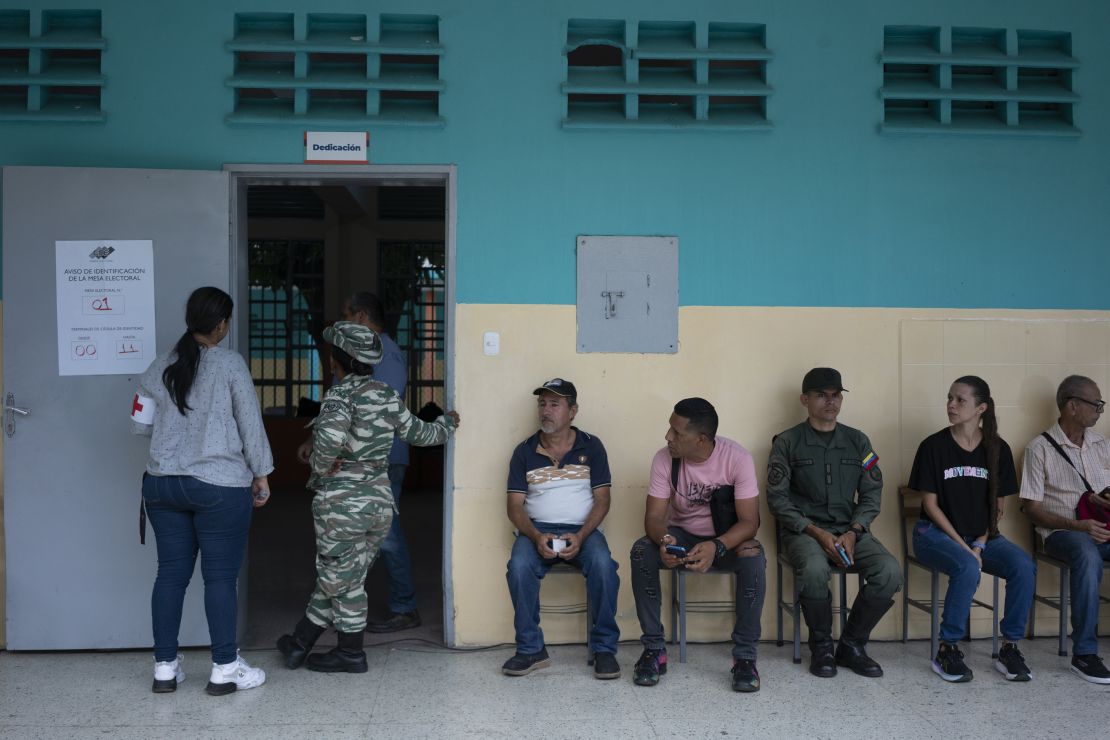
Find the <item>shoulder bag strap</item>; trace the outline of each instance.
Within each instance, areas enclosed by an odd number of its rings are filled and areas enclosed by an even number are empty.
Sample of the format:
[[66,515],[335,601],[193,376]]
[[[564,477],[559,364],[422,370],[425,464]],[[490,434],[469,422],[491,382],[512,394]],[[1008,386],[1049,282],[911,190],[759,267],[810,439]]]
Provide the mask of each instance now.
[[678,486],[679,474],[681,466],[681,458],[675,457],[677,458],[672,458],[671,475],[671,483],[674,493],[678,494]]
[[1046,432],[1040,433],[1053,447],[1065,461],[1067,461],[1079,475],[1083,482],[1087,491],[1093,491],[1092,487],[1083,474],[1074,464],[1074,463],[1058,443]]

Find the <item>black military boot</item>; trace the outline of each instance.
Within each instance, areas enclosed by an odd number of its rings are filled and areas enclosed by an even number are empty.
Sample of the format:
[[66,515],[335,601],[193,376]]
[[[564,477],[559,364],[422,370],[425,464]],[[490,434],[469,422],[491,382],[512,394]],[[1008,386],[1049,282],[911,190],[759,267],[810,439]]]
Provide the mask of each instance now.
[[834,657],[834,644],[832,640],[832,613],[831,594],[822,599],[799,599],[809,632],[809,644],[811,652],[810,672],[817,677],[827,678],[834,677],[837,673],[836,661]]
[[277,642],[277,647],[284,657],[284,665],[290,669],[295,669],[303,665],[314,644],[325,629],[312,622],[306,617],[302,617],[295,627],[292,634],[287,634],[280,637]]
[[368,671],[367,658],[363,648],[363,630],[354,633],[337,632],[337,647],[325,653],[316,653],[309,656],[307,660],[307,668],[312,671],[323,672],[335,672],[364,673]]
[[859,675],[867,677],[880,677],[884,674],[881,666],[867,655],[864,648],[872,630],[894,603],[893,600],[878,600],[866,599],[861,593],[856,599],[849,615],[845,629],[836,650],[836,663],[848,668]]

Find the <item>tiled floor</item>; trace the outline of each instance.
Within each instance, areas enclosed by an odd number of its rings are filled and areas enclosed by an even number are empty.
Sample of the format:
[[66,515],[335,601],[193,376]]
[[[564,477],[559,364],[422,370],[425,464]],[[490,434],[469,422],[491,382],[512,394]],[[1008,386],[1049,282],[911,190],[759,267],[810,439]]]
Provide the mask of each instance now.
[[[328,675],[283,669],[274,650],[249,651],[245,657],[268,672],[265,686],[218,699],[203,693],[209,667],[207,651],[186,652],[187,679],[174,695],[151,694],[151,657],[142,653],[0,653],[0,738],[301,738],[305,737],[444,738],[651,738],[865,738],[1051,738],[1104,737],[1110,688],[1086,683],[1067,671],[1068,659],[1056,656],[1054,640],[1044,638],[1023,645],[1035,679],[1027,684],[1009,684],[991,666],[989,640],[964,646],[976,678],[969,684],[946,684],[929,670],[927,642],[873,644],[871,651],[887,671],[883,679],[865,679],[843,671],[836,679],[816,679],[790,661],[788,646],[762,645],[759,664],[764,686],[758,694],[744,695],[730,691],[726,645],[690,645],[688,664],[673,663],[657,688],[634,686],[630,674],[640,646],[624,643],[619,658],[625,675],[618,681],[593,680],[581,645],[551,647],[553,666],[523,678],[508,678],[498,671],[512,649],[457,652],[401,643],[369,648],[371,671],[363,675]],[[1110,643],[1102,642],[1103,655],[1110,655]]]

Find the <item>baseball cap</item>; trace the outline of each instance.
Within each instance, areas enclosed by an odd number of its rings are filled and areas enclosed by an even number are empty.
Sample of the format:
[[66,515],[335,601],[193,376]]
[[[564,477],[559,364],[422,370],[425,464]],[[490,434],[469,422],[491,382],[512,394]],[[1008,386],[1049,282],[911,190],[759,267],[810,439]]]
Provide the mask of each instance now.
[[804,377],[802,385],[802,393],[806,393],[813,390],[823,390],[833,388],[839,391],[847,391],[842,385],[842,380],[840,372],[832,368],[822,368],[820,367],[809,370]]
[[545,391],[553,393],[562,397],[576,398],[578,394],[575,385],[570,381],[559,378],[555,378],[548,381],[533,391],[533,395],[538,395]]

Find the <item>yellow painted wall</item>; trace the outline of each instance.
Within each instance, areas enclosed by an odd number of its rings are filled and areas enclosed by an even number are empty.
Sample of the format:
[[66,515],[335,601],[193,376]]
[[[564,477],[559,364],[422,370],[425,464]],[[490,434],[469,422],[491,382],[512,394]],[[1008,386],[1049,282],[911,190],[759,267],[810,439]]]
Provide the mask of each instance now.
[[[736,439],[753,453],[762,488],[772,435],[805,418],[798,401],[801,377],[811,366],[826,365],[841,369],[848,389],[840,421],[866,431],[877,449],[887,485],[874,533],[896,554],[900,552],[897,486],[906,481],[919,440],[946,425],[944,406],[948,385],[961,374],[975,373],[989,381],[998,405],[1001,434],[1013,446],[1019,469],[1025,443],[1055,420],[1053,397],[1058,382],[1072,371],[1091,376],[1110,394],[1110,312],[901,309],[691,307],[680,309],[680,350],[676,355],[575,354],[575,306],[511,305],[459,305],[456,314],[456,404],[465,421],[456,439],[452,555],[457,640],[461,644],[487,644],[513,641],[512,610],[503,573],[513,537],[504,507],[508,460],[514,445],[536,430],[533,389],[544,380],[558,376],[574,380],[580,392],[577,426],[599,436],[607,446],[614,481],[612,510],[604,526],[622,581],[618,610],[623,640],[640,637],[629,580],[629,546],[640,536],[650,459],[661,446],[673,403],[686,396],[704,396],[717,406],[721,434]],[[763,618],[763,639],[774,638],[774,529],[764,503],[760,538],[768,548],[767,597]],[[583,616],[545,615],[542,624],[548,642],[582,642],[586,628]],[[727,640],[731,625],[729,615],[694,614],[687,630],[693,640]],[[562,576],[543,585],[542,604],[582,603],[584,588],[581,578]],[[688,598],[730,598],[725,577],[691,578]],[[1025,547],[1030,546],[1028,521],[1012,505],[1001,526],[1002,532]],[[874,632],[877,639],[900,639],[901,600]],[[501,353],[490,358],[482,354],[482,334],[487,330],[501,333]],[[928,615],[911,610],[911,637],[928,636]],[[1056,614],[1040,606],[1038,633],[1052,634]],[[990,615],[975,609],[973,632],[989,635]],[[928,579],[921,573],[910,577],[914,595],[927,596]],[[1041,590],[1056,587],[1055,573],[1040,575]],[[1110,436],[1110,422],[1104,419],[1097,430]]]

